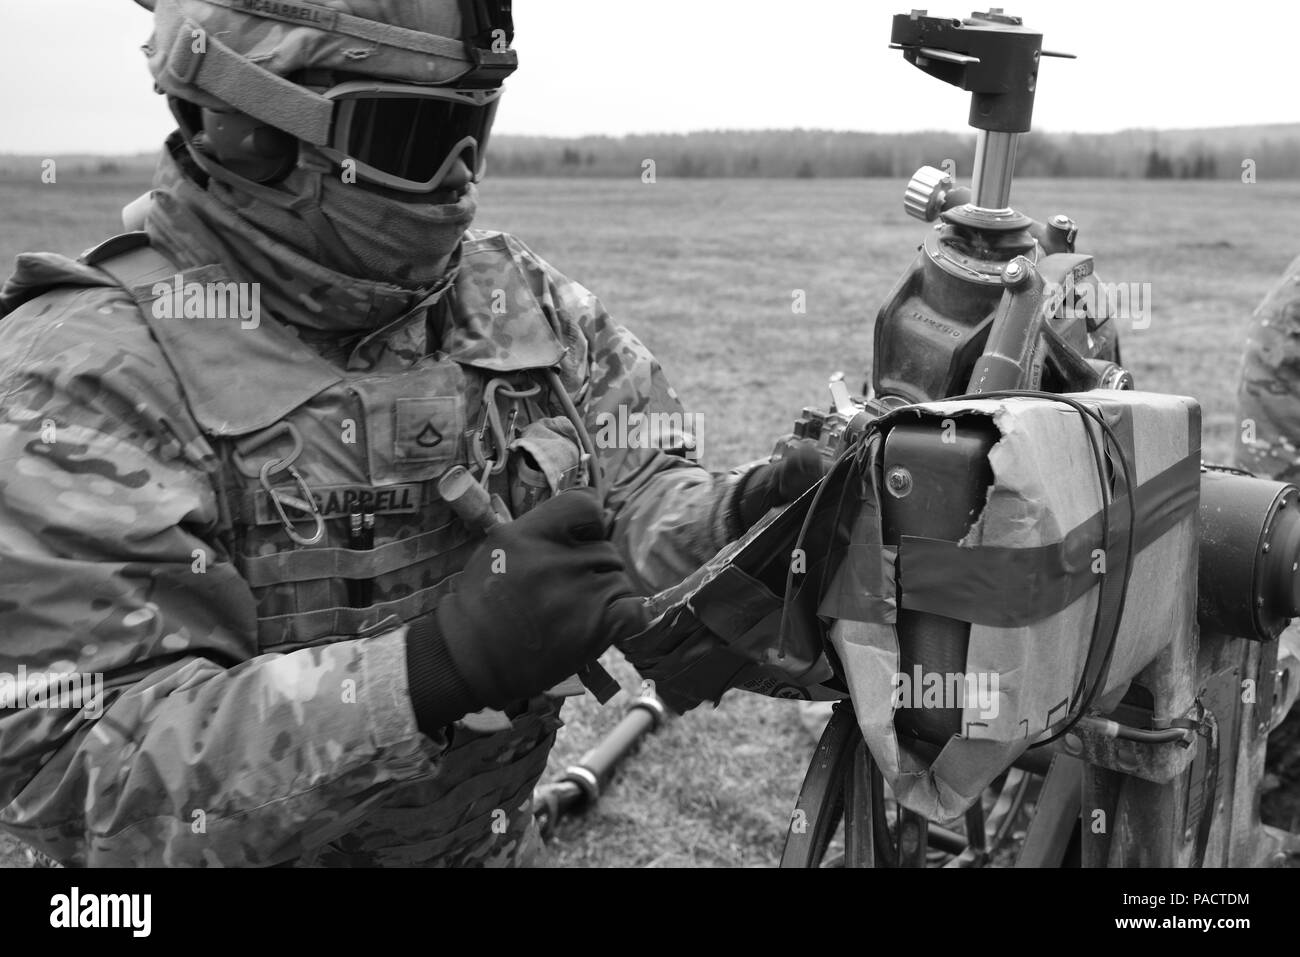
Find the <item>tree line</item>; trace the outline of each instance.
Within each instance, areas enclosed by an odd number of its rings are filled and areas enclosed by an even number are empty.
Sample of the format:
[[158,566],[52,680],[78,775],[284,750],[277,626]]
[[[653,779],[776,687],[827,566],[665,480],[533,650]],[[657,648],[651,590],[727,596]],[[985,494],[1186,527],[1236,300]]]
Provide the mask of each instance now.
[[[650,167],[656,176],[683,178],[735,177],[813,178],[830,177],[909,177],[917,167],[952,160],[961,179],[969,176],[975,134],[924,132],[890,134],[795,130],[710,132],[561,139],[504,135],[493,138],[488,157],[493,176],[621,177],[642,174]],[[1035,132],[1020,139],[1016,172],[1025,177],[1236,179],[1248,160],[1259,178],[1300,179],[1300,126],[1288,136],[1263,138],[1246,130],[1237,136],[1206,132],[1204,136],[1133,131],[1109,134],[1059,134]]]
[[[656,177],[683,178],[728,177],[810,178],[881,177],[906,180],[921,165],[940,166],[950,159],[960,180],[969,179],[975,136],[969,132],[866,133],[801,130],[731,131],[562,138],[493,135],[487,161],[493,176],[595,177],[619,178],[653,173]],[[1288,125],[1192,131],[1132,130],[1106,134],[1063,134],[1035,131],[1019,140],[1016,173],[1025,177],[1147,178],[1156,179],[1238,179],[1246,163],[1258,179],[1300,179],[1300,123]],[[153,171],[156,153],[123,157],[59,156],[58,167],[79,176],[136,176]],[[42,159],[30,156],[0,155],[0,179],[30,176]]]

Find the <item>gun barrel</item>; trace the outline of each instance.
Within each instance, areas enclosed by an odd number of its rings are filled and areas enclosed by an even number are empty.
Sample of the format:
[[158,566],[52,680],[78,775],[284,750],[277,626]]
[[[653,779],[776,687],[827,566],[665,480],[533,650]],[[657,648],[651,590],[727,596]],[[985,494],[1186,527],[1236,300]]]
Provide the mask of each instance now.
[[1274,639],[1300,610],[1300,491],[1293,485],[1231,472],[1209,470],[1202,472],[1200,513],[1201,529],[1198,596],[1198,617],[1203,631],[1259,640]]

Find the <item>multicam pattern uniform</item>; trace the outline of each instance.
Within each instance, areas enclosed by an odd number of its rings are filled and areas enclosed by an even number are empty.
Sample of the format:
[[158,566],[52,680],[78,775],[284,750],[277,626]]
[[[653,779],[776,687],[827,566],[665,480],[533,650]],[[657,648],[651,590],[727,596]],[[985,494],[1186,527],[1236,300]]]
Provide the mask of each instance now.
[[[1300,257],[1295,258],[1255,312],[1245,350],[1238,395],[1237,465],[1258,475],[1300,485]],[[1294,622],[1281,634],[1279,655],[1300,658],[1300,622]]]
[[[560,699],[542,696],[511,709],[512,727],[495,733],[458,723],[433,739],[418,733],[407,696],[403,624],[436,605],[476,542],[436,495],[436,479],[449,464],[468,464],[486,381],[501,375],[521,389],[552,366],[594,435],[600,412],[681,410],[652,355],[582,287],[566,279],[508,235],[471,232],[460,252],[454,277],[416,303],[395,287],[345,280],[250,231],[163,159],[148,226],[153,245],[185,272],[180,281],[260,280],[262,317],[256,330],[232,320],[159,318],[148,283],[129,296],[95,268],[46,253],[23,257],[0,302],[0,367],[0,670],[104,673],[107,704],[98,721],[85,711],[15,707],[0,712],[0,826],[62,862],[89,865],[148,863],[198,865],[508,863],[532,837],[526,803],[559,726]],[[712,474],[661,448],[598,449],[616,541],[646,592],[678,581],[738,531],[726,508],[736,475]],[[544,475],[513,459],[495,487],[521,510],[580,476],[574,431],[540,395],[520,402],[519,439]],[[324,541],[297,547],[270,507],[304,491],[285,469],[270,469],[270,493],[259,466],[292,458],[289,424],[304,443],[294,467],[326,513]],[[384,489],[372,552],[349,551],[343,501]],[[344,577],[373,578],[372,606],[351,608]],[[313,528],[304,511],[289,509],[299,534]]]
[[1246,347],[1238,397],[1239,425],[1237,440],[1237,463],[1247,470],[1282,481],[1300,482],[1300,260],[1299,256],[1256,311]]

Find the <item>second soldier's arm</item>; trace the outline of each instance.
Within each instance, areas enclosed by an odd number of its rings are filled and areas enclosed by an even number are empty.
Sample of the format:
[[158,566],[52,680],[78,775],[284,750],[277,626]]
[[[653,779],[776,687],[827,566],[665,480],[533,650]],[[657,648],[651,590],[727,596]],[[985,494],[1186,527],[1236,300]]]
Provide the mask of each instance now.
[[1244,354],[1238,390],[1237,464],[1253,472],[1279,480],[1293,482],[1300,480],[1300,376],[1296,372],[1300,357],[1300,258],[1296,258],[1273,287],[1253,315]]

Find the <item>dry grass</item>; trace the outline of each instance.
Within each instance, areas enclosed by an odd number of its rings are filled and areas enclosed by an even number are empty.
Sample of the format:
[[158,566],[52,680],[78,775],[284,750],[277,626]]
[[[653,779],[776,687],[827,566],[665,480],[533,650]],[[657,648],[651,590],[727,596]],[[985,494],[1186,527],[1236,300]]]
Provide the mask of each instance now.
[[[855,382],[869,364],[875,307],[912,257],[925,228],[901,213],[902,183],[879,181],[661,181],[655,185],[604,180],[488,181],[479,224],[513,231],[557,267],[591,287],[657,354],[689,408],[706,414],[706,464],[719,468],[764,454],[804,405],[824,402],[827,374],[843,368]],[[1204,404],[1206,456],[1222,458],[1230,453],[1237,363],[1248,315],[1296,250],[1276,240],[1290,234],[1300,184],[1040,181],[1017,185],[1016,205],[1038,218],[1065,211],[1081,224],[1081,248],[1095,254],[1103,279],[1152,282],[1155,314],[1150,328],[1127,336],[1124,356],[1142,388],[1192,394]],[[718,709],[700,708],[647,741],[592,815],[562,827],[553,846],[555,863],[573,866],[773,865],[779,856],[786,824],[812,747],[789,703],[734,693]],[[75,252],[116,230],[116,210],[144,184],[101,180],[40,186],[34,170],[31,186],[0,180],[0,210],[6,210],[0,260],[29,247]],[[620,709],[583,699],[566,709],[567,726],[551,761],[555,770],[572,761],[618,719]],[[791,296],[799,288],[807,294],[808,314],[792,315]]]

